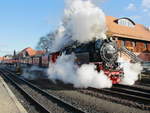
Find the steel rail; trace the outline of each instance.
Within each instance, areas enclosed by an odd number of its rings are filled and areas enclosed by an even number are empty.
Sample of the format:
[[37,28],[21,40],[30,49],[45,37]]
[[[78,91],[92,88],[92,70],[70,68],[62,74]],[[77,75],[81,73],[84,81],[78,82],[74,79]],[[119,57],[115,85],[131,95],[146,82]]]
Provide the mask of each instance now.
[[6,79],[10,81],[11,81],[12,84],[15,85],[16,88],[20,91],[21,91],[21,94],[23,94],[25,98],[29,99],[31,103],[33,103],[35,107],[36,108],[42,112],[43,113],[52,113],[49,111],[42,105],[37,101],[23,89],[19,86],[19,84],[14,81],[14,80],[7,76],[4,72],[0,70],[0,72],[5,78]]
[[114,88],[117,88],[115,87],[120,88],[129,89],[138,91],[143,92],[150,94],[150,88],[148,89],[146,89],[138,87],[125,85],[119,84],[113,85]]
[[19,79],[31,87],[39,92],[41,93],[39,94],[41,94],[46,97],[46,98],[55,100],[59,105],[60,103],[64,105],[65,105],[65,107],[72,111],[76,113],[87,113],[85,111],[81,110],[81,109],[76,107],[69,103],[59,98],[54,95],[48,93],[35,85],[21,78],[20,78],[13,73],[7,70],[2,69],[4,70],[4,71]]
[[134,101],[140,103],[138,104],[143,104],[147,106],[149,108],[150,108],[149,104],[150,106],[150,98],[139,95],[138,96],[138,92],[134,93],[136,92],[132,92],[131,94],[131,91],[129,95],[129,93],[122,90],[116,90],[118,89],[115,90],[111,89],[113,90],[109,89],[99,89],[90,87],[90,88],[87,89],[94,91],[108,95],[119,98],[124,99],[131,101]]

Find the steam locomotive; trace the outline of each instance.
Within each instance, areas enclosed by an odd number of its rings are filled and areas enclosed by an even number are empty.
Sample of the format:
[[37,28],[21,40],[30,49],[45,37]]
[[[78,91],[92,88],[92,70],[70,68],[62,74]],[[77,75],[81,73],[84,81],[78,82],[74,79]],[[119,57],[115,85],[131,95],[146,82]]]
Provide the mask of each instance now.
[[[116,40],[114,40],[111,38],[103,40],[100,39],[91,41],[87,43],[82,43],[75,42],[69,46],[66,47],[61,50],[62,53],[69,54],[73,53],[77,56],[76,63],[79,65],[92,63],[96,65],[96,69],[98,72],[102,71],[109,77],[113,84],[116,84],[120,82],[123,77],[123,70],[120,66],[120,65],[117,61],[119,55],[118,55],[120,50],[117,45]],[[56,58],[55,56],[54,60]],[[55,55],[54,53],[53,55]],[[54,61],[55,63],[55,60]]]
[[30,65],[33,65],[43,67],[47,67],[49,66],[49,62],[54,63],[55,63],[58,57],[61,56],[62,53],[68,55],[74,53],[76,57],[76,62],[79,66],[83,64],[87,64],[91,63],[96,65],[96,69],[98,72],[102,71],[109,77],[113,84],[116,84],[120,82],[123,77],[123,71],[121,67],[120,69],[120,64],[117,62],[119,49],[118,49],[116,41],[110,38],[108,39],[101,40],[101,39],[95,40],[85,43],[80,43],[76,41],[63,48],[59,51],[42,56],[37,56],[25,58],[18,59],[15,63]]

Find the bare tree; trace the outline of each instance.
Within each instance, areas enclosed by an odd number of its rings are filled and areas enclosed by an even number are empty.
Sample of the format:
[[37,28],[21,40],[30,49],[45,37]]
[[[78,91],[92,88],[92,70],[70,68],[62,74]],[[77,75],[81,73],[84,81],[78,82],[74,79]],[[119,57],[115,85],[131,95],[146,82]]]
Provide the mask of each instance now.
[[50,52],[54,39],[55,38],[54,33],[49,33],[49,34],[40,38],[38,43],[36,47],[37,49],[44,50],[47,52]]

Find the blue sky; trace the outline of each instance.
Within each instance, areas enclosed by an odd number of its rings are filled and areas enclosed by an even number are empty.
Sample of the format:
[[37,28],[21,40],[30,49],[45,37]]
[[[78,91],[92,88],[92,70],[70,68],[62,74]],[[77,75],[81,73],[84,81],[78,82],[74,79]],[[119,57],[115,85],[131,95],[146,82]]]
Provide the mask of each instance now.
[[[64,0],[0,0],[0,56],[10,53],[14,53],[13,52],[14,49],[18,51],[23,49],[29,46],[35,48],[36,45],[40,37],[46,35],[47,33],[56,29],[63,16],[64,2]],[[128,17],[134,20],[135,22],[149,26],[150,26],[150,0],[104,0],[106,1],[99,5],[99,7],[101,7],[107,16],[108,15],[118,17]]]

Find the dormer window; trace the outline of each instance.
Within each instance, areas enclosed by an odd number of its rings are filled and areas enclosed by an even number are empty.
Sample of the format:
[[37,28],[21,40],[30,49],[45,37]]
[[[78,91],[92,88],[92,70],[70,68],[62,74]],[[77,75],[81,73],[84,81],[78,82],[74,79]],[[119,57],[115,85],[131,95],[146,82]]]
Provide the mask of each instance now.
[[135,23],[129,19],[127,18],[120,18],[122,19],[118,19],[116,22],[120,25],[126,26],[129,27],[134,27],[135,25]]

